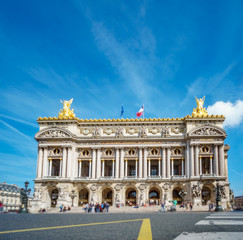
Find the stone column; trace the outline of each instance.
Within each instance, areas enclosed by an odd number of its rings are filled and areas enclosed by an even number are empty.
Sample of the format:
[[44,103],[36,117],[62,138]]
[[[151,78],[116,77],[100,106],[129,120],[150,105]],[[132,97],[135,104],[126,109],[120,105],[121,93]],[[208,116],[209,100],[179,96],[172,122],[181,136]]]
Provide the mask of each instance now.
[[67,169],[67,177],[70,178],[71,176],[71,171],[73,167],[72,160],[72,147],[68,147],[67,152],[68,156]]
[[200,166],[199,164],[200,168],[199,174],[202,175],[202,158],[203,157],[199,156],[199,162]]
[[150,177],[151,173],[151,162],[149,158],[148,160],[148,177]]
[[147,178],[147,148],[144,148],[144,178]]
[[127,159],[125,159],[125,177],[127,177]]
[[41,178],[42,176],[43,161],[43,149],[40,147],[39,146],[38,153],[38,167],[37,174],[37,178]]
[[103,158],[102,163],[102,177],[104,177],[105,167],[105,163]]
[[213,169],[212,164],[213,158],[214,157],[210,156],[210,175],[214,174],[213,173]]
[[171,149],[169,148],[167,148],[167,178],[170,178],[170,161]]
[[188,179],[190,175],[189,172],[189,167],[190,153],[190,148],[189,141],[187,141],[186,155],[185,162],[185,171],[186,169],[185,174]]
[[77,152],[75,147],[72,147],[71,150],[71,162],[72,164],[71,177],[74,178],[77,176],[77,168],[78,170],[77,162],[78,164],[77,157]]
[[59,173],[59,177],[61,177],[62,173],[62,168],[63,162],[61,158],[60,159],[60,166]]
[[92,151],[92,174],[91,178],[94,179],[95,179],[95,174],[96,160],[96,149],[93,148]]
[[121,160],[120,171],[120,178],[124,178],[124,150],[122,147],[121,152],[121,159],[120,162]]
[[113,158],[112,163],[112,178],[114,178],[115,172],[115,160]]
[[97,151],[97,169],[96,178],[99,179],[101,175],[101,149],[98,148]]
[[120,149],[116,148],[116,163],[115,174],[115,178],[119,178],[119,150]]
[[218,146],[216,145],[214,145],[214,173],[217,177],[218,175]]
[[139,178],[142,178],[142,148],[139,148]]
[[224,176],[225,175],[224,170],[225,166],[224,168],[224,145],[220,145],[219,148],[219,164],[220,162],[219,166],[220,172],[220,176]]
[[82,165],[82,161],[81,160],[77,161],[79,162],[79,172],[78,177],[81,177]]
[[163,148],[162,151],[162,178],[166,178],[166,168],[165,165],[166,167],[165,161],[166,163],[165,156],[165,148]]
[[199,148],[197,144],[195,147],[195,170],[196,170],[195,174],[198,178],[199,174]]
[[186,175],[184,173],[184,160],[183,158],[181,163],[182,165],[182,176]]
[[43,167],[43,177],[48,176],[48,166],[47,151],[47,147],[44,147],[44,152]]
[[171,159],[171,175],[173,178],[174,174],[174,162],[172,157]]
[[48,176],[52,176],[52,159],[50,157],[49,162],[49,172]]
[[89,178],[93,177],[92,176],[92,170],[91,172],[92,166],[92,160],[89,160]]
[[65,178],[66,178],[66,164],[67,166],[66,161],[66,157],[67,159],[66,152],[66,147],[63,147],[63,157],[62,172],[62,177]]
[[192,144],[190,147],[190,167],[191,165],[190,172],[190,176],[193,177],[194,175],[194,147]]
[[138,159],[134,160],[137,161],[135,163],[136,175],[135,175],[137,179],[138,166]]
[[161,159],[159,158],[158,163],[158,167],[159,169],[158,174],[160,178],[161,175]]

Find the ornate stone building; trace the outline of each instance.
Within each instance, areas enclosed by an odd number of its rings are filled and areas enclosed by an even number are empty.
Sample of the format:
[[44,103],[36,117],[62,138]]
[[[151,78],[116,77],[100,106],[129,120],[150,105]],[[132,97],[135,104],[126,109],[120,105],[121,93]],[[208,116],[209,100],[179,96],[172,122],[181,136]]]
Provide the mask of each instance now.
[[35,138],[39,143],[38,150],[37,176],[35,180],[35,191],[32,203],[32,211],[61,205],[71,205],[71,191],[75,190],[74,206],[79,206],[87,202],[107,202],[113,205],[120,203],[127,204],[131,202],[139,205],[149,201],[157,203],[163,200],[188,201],[193,202],[195,207],[200,207],[216,200],[216,179],[219,184],[222,198],[222,207],[226,208],[229,201],[229,191],[227,153],[229,146],[224,144],[226,133],[223,128],[224,116],[209,116],[203,106],[204,99],[199,99],[197,103],[197,108],[193,110],[192,116],[187,116],[183,118],[133,119],[114,119],[84,120],[76,118],[70,107],[72,100],[63,102],[63,109],[57,118],[38,118],[40,129]]
[[13,211],[17,211],[20,209],[21,203],[21,190],[17,185],[13,184],[8,184],[5,182],[1,183],[0,184],[0,200],[3,204],[3,210],[4,212]]

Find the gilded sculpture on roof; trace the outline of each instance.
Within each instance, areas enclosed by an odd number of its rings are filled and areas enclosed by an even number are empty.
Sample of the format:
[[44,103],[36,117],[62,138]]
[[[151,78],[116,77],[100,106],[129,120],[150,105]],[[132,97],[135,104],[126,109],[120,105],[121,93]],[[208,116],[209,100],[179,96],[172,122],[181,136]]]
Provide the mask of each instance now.
[[203,107],[205,99],[205,95],[204,97],[199,99],[196,97],[195,97],[197,105],[197,108],[195,109],[193,108],[192,116],[195,117],[203,117],[208,115],[207,110],[206,112],[206,108]]
[[74,118],[75,116],[74,111],[73,113],[73,109],[71,110],[70,108],[73,101],[73,97],[72,99],[68,101],[64,100],[65,101],[60,100],[61,103],[63,103],[63,109],[60,109],[61,112],[59,112],[58,117],[59,118],[65,118],[63,119],[68,118],[66,119],[70,118]]

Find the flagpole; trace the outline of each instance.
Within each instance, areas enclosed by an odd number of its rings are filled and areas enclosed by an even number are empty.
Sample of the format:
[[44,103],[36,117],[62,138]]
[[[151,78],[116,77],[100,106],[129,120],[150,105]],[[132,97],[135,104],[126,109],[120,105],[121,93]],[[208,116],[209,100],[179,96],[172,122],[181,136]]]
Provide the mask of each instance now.
[[144,108],[144,103],[143,106],[143,111],[144,109],[143,114],[143,120],[144,118],[145,111]]

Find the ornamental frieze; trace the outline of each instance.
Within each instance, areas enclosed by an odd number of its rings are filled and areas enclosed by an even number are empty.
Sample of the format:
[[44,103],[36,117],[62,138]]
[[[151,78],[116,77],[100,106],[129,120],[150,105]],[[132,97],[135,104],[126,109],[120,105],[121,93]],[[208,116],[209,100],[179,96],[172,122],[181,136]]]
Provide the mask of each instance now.
[[71,137],[71,135],[66,132],[62,131],[64,130],[52,129],[54,130],[47,130],[37,135],[36,138],[64,138]]
[[129,135],[133,135],[139,132],[139,129],[135,128],[128,128],[130,129],[126,129],[126,133],[131,134]]

